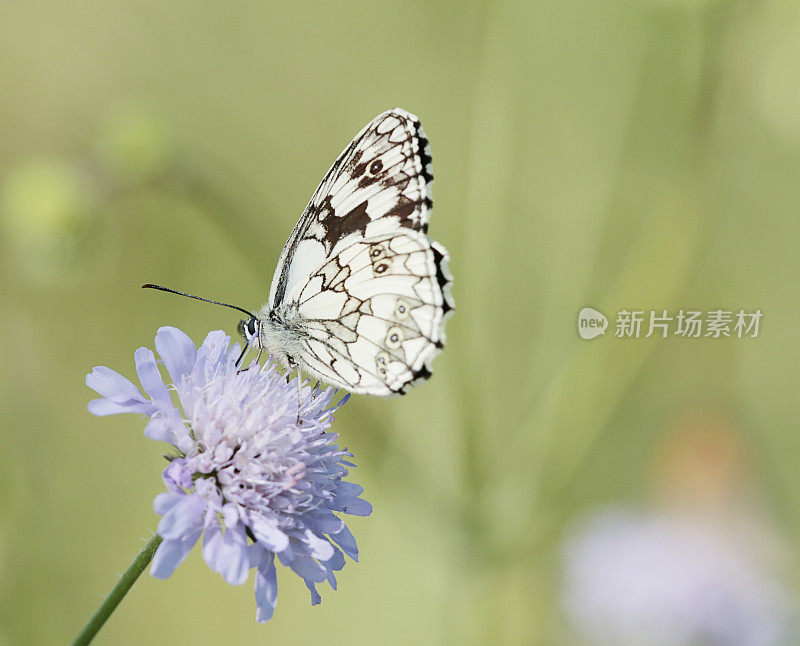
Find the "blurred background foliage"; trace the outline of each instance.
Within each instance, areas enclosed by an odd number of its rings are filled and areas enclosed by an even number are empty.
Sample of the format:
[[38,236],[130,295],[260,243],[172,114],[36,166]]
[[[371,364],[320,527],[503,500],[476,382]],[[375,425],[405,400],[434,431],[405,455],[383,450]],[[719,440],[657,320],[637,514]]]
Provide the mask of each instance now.
[[[97,2],[97,1],[5,3],[0,21],[0,284],[3,286],[0,487],[0,643],[63,643],[75,635],[158,521],[151,507],[165,462],[134,418],[93,418],[84,409],[91,396],[83,375],[101,363],[133,377],[132,350],[148,345],[160,325],[177,325],[199,341],[208,329],[236,330],[230,311],[140,290],[149,280],[255,308],[264,301],[278,253],[324,170],[369,118],[397,104],[420,115],[433,145],[436,205],[430,233],[450,250],[457,307],[433,380],[407,397],[386,401],[357,396],[339,415],[337,430],[357,458],[354,480],[365,485],[374,516],[350,521],[361,547],[361,563],[343,571],[338,592],[323,590],[323,605],[310,609],[307,592],[293,575],[282,576],[277,616],[266,626],[256,625],[251,585],[232,588],[208,570],[197,552],[166,583],[145,576],[101,632],[99,643],[486,644],[658,643],[654,636],[604,641],[602,632],[580,623],[564,581],[565,545],[582,519],[609,505],[675,517],[736,540],[736,548],[780,591],[787,609],[766,619],[790,643],[800,574],[799,294],[800,12],[792,0],[607,0],[605,1],[388,3]],[[615,339],[612,334],[585,342],[576,333],[576,315],[587,304],[610,317],[621,309],[761,309],[765,313],[758,339]],[[751,643],[694,636],[692,643]]]

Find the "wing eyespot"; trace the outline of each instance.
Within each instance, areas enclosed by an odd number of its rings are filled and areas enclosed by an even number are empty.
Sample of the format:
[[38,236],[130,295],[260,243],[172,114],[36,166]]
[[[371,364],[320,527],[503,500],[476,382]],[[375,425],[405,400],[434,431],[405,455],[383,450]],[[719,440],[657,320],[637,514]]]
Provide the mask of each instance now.
[[388,374],[387,367],[389,363],[390,357],[388,353],[384,351],[376,353],[375,359],[377,371],[380,375],[384,377]]
[[402,299],[397,299],[394,311],[394,315],[396,319],[400,320],[404,320],[408,318],[409,314],[410,307],[406,301]]
[[404,339],[403,337],[403,333],[400,328],[396,327],[391,327],[387,332],[385,343],[387,347],[394,350],[399,349]]

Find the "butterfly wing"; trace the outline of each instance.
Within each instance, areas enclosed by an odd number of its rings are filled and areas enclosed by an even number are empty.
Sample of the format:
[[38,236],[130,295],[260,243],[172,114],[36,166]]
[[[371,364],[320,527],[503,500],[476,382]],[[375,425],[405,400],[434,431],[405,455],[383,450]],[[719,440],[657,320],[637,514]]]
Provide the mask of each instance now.
[[427,139],[417,118],[404,110],[397,108],[383,113],[367,124],[337,159],[316,190],[285,245],[272,280],[269,299],[270,308],[275,309],[298,283],[307,281],[313,271],[324,263],[320,260],[331,255],[334,246],[365,235],[366,226],[375,219],[390,219],[399,227],[426,231],[432,202],[431,187],[432,180],[430,151]]
[[451,278],[447,269],[447,252],[425,234],[432,206],[431,187],[432,179],[430,148],[417,117],[403,110],[393,109],[378,116],[368,124],[338,158],[317,189],[286,244],[271,284],[269,306],[273,311],[296,312],[292,327],[300,337],[302,352],[295,360],[306,370],[328,382],[355,392],[383,395],[404,393],[416,381],[430,376],[430,361],[444,346],[444,321],[453,308],[449,292]]
[[449,294],[451,279],[447,269],[447,252],[420,231],[402,230],[367,237],[344,248],[325,263],[304,287],[299,296],[299,313],[304,326],[302,362],[305,367],[325,380],[353,391],[379,395],[404,394],[416,381],[428,378],[431,374],[430,360],[441,351],[445,341],[444,322],[452,307]]

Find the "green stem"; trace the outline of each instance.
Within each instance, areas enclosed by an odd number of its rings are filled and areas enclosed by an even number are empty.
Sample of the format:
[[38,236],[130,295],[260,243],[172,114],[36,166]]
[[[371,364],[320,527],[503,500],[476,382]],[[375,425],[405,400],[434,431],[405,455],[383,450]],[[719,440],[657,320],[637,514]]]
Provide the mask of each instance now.
[[98,609],[74,641],[72,646],[80,646],[89,644],[121,601],[143,571],[151,561],[156,550],[163,540],[159,535],[155,534],[140,552]]

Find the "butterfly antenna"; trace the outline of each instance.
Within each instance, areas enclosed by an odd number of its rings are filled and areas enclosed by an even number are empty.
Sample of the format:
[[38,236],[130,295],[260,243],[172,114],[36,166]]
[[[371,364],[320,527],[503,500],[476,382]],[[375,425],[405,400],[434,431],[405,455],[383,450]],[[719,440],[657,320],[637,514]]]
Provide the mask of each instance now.
[[171,293],[198,300],[227,307],[241,312],[253,318],[256,318],[254,314],[240,307],[234,305],[200,297],[195,295],[190,294],[153,284],[144,284],[141,288],[148,288]]

